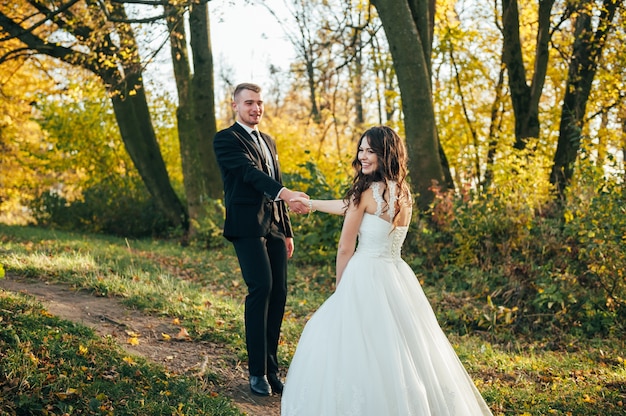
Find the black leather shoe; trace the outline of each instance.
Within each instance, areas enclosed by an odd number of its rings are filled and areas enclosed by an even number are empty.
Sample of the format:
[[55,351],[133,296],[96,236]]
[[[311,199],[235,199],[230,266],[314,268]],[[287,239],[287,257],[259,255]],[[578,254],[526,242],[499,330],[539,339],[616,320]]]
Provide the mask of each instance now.
[[270,385],[267,380],[266,376],[250,376],[250,380],[249,378],[251,392],[256,395],[263,396],[270,396]]
[[277,374],[269,374],[267,377],[269,383],[274,394],[282,394],[283,390],[283,383],[280,379]]

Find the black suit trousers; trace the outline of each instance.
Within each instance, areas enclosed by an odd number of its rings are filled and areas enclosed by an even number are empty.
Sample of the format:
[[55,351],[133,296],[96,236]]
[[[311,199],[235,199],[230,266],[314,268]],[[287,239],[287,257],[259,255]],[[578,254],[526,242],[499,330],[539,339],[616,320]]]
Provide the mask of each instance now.
[[249,372],[251,376],[259,376],[278,373],[277,351],[287,294],[287,254],[284,236],[273,223],[266,237],[251,237],[237,238],[232,240],[239,262],[243,278],[248,288],[248,293],[245,300],[245,313],[244,320],[249,363]]

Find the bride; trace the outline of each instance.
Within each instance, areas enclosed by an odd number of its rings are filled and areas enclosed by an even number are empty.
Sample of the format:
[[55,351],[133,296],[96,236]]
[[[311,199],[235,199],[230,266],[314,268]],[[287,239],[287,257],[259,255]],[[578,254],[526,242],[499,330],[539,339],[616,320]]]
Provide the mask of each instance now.
[[406,236],[411,217],[412,199],[407,182],[406,152],[403,142],[394,130],[385,126],[377,126],[366,131],[360,139],[357,154],[352,163],[355,170],[353,183],[344,200],[320,200],[294,199],[308,205],[310,211],[318,211],[345,216],[336,257],[336,290],[316,312],[305,326],[288,372],[281,402],[281,416],[344,416],[491,415],[490,411],[437,322],[435,315],[412,270],[401,258],[401,246]]

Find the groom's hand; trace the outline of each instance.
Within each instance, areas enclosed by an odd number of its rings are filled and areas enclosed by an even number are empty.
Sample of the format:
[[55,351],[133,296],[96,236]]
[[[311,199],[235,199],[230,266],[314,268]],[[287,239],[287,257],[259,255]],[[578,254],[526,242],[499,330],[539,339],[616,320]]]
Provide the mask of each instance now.
[[308,203],[304,202],[311,198],[305,193],[297,191],[292,191],[288,189],[284,189],[281,193],[280,196],[282,200],[286,201],[291,211],[300,214],[305,214],[309,212]]

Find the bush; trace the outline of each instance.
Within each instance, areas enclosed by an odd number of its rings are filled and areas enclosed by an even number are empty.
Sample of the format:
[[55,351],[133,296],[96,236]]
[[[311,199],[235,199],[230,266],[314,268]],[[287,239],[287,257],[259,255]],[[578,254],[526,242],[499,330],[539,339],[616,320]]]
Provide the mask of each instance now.
[[84,190],[81,199],[69,201],[53,190],[46,191],[33,200],[30,206],[37,225],[68,230],[101,233],[134,238],[165,236],[169,231],[170,225],[141,183],[136,180],[117,178],[113,181],[103,181]]
[[622,184],[585,169],[582,162],[578,178],[565,205],[539,198],[537,204],[523,199],[533,190],[522,185],[517,190],[460,196],[439,193],[428,215],[419,218],[408,237],[404,252],[407,260],[426,282],[454,293],[467,302],[464,314],[450,315],[445,306],[450,300],[440,294],[438,313],[451,327],[466,330],[510,331],[520,334],[533,332],[537,336],[557,337],[559,333],[590,337],[621,334],[625,328],[620,316],[626,316],[626,199]]
[[[297,249],[294,255],[294,260],[301,264],[311,264],[329,267],[334,267],[334,261],[343,220],[343,216],[325,214],[316,212],[308,215],[300,215],[294,214],[290,216],[297,240]],[[348,188],[348,183],[328,183],[325,176],[313,162],[307,162],[299,166],[305,169],[307,175],[295,174],[285,174],[285,181],[290,188],[301,190],[309,195],[313,199],[341,199]]]

